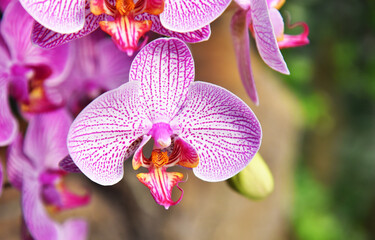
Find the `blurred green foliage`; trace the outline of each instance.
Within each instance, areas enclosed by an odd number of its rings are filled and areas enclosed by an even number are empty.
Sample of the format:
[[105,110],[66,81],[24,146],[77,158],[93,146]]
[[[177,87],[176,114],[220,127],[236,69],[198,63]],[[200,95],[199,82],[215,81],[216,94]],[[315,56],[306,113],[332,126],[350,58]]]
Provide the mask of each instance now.
[[[298,239],[351,239],[358,240],[375,238],[375,79],[375,0],[348,0],[344,1],[334,0],[329,1],[317,0],[288,0],[280,12],[285,16],[287,11],[291,16],[291,22],[306,21],[310,28],[310,45],[299,48],[282,50],[292,75],[284,77],[285,82],[299,99],[303,108],[306,128],[299,166],[296,173],[295,184],[296,184],[295,209],[293,217],[294,237]],[[314,151],[326,155],[312,139],[329,138],[332,151],[332,166],[329,170],[330,179],[319,179],[319,173],[327,170],[314,166],[310,161],[317,161],[308,154]]]

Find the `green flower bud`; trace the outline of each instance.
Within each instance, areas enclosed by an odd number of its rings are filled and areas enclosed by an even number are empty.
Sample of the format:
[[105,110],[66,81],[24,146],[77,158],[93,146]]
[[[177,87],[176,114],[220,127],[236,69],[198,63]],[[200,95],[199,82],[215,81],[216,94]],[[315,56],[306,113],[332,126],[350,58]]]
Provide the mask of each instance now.
[[236,191],[244,196],[249,198],[253,200],[259,200],[263,199],[269,195],[273,191],[274,187],[274,183],[272,174],[269,169],[267,165],[259,153],[257,153],[252,160],[243,170],[233,177],[227,180],[228,184]]

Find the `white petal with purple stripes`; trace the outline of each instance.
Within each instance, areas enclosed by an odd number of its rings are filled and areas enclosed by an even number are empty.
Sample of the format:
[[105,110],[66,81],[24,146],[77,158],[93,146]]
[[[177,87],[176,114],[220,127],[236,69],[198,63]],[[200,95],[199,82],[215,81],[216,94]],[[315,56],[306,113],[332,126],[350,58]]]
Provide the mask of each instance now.
[[60,33],[71,33],[79,31],[83,27],[85,19],[85,0],[72,0],[68,1],[64,0],[20,0],[21,4],[30,15],[38,22],[47,28]]
[[134,18],[139,21],[150,20],[152,21],[151,31],[153,31],[157,33],[165,36],[174,37],[184,41],[185,42],[189,43],[193,43],[200,42],[208,40],[211,34],[211,30],[209,25],[204,26],[201,28],[194,31],[184,32],[178,32],[172,31],[166,28],[161,24],[159,15],[152,15],[147,13],[143,13],[143,14],[138,15]]
[[284,74],[289,74],[289,71],[282,55],[278,46],[276,37],[273,29],[266,0],[251,0],[251,8],[250,8],[254,33],[258,50],[260,55],[266,64],[273,69],[280,72]]
[[129,81],[139,81],[141,85],[140,94],[141,105],[148,117],[153,123],[162,122],[168,122],[174,116],[185,99],[188,88],[191,82],[194,81],[194,63],[190,51],[184,42],[180,40],[171,38],[171,39],[164,38],[153,41],[142,49],[135,58],[131,66]]
[[71,33],[66,34],[51,30],[38,23],[35,23],[33,29],[31,37],[32,38],[32,42],[43,48],[54,48],[61,45],[71,41],[85,36],[96,30],[99,26],[99,22],[105,20],[110,17],[103,15],[97,16],[91,13],[90,9],[90,5],[91,4],[87,3],[85,9],[86,14],[84,23],[83,28],[78,31]]
[[168,29],[173,31],[180,32],[189,32],[197,30],[209,24],[222,14],[229,5],[231,1],[229,0],[188,0],[190,1],[182,0],[165,0],[165,4],[164,11],[160,15],[160,19],[163,26]]
[[212,182],[225,180],[233,176],[243,169],[249,163],[260,147],[262,134],[260,124],[253,112],[243,101],[230,92],[222,88],[208,83],[196,82],[191,84],[186,101],[181,110],[176,117],[171,123],[173,131],[194,147],[198,153],[199,159],[199,163],[197,167],[193,169],[195,175],[203,180]]
[[123,175],[123,161],[135,151],[136,147],[133,143],[140,144],[137,141],[140,137],[149,131],[151,124],[139,107],[140,106],[139,95],[139,82],[127,83],[118,88],[111,91],[107,92],[96,99],[80,113],[71,126],[68,136],[68,148],[71,156],[75,163],[85,175],[95,182],[104,185],[111,185],[116,183],[122,179]]

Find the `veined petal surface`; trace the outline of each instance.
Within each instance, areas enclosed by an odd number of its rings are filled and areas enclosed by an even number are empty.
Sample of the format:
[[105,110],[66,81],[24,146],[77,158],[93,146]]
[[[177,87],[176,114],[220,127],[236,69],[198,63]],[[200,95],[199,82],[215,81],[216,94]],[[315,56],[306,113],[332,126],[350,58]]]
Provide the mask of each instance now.
[[116,183],[122,179],[123,175],[123,161],[135,151],[139,144],[131,144],[137,141],[143,135],[148,132],[152,125],[139,108],[140,104],[139,97],[139,82],[127,83],[116,89],[105,93],[97,98],[82,111],[77,117],[70,128],[68,136],[68,147],[70,155],[75,163],[85,175],[93,181],[103,185],[111,185]]
[[168,122],[174,116],[185,99],[188,88],[190,84],[194,79],[194,62],[190,51],[184,42],[180,40],[172,38],[171,39],[163,38],[154,41],[145,46],[138,54],[131,65],[129,81],[139,81],[141,88],[140,99],[142,103],[142,107],[149,118],[153,123],[162,122]]
[[151,15],[147,13],[143,13],[143,14],[138,15],[134,18],[137,20],[150,20],[152,21],[151,30],[152,31],[165,36],[174,37],[184,41],[185,42],[189,43],[193,43],[200,42],[208,40],[211,34],[211,30],[209,25],[207,25],[197,30],[189,32],[178,32],[172,31],[166,28],[161,24],[159,15]]
[[262,134],[260,124],[253,112],[245,103],[233,94],[222,88],[209,83],[197,82],[191,84],[186,101],[177,116],[172,120],[171,125],[175,133],[180,137],[192,145],[197,151],[199,158],[199,165],[193,169],[195,175],[203,180],[213,182],[225,180],[233,176],[243,169],[249,163],[260,147]]
[[262,58],[267,65],[273,69],[281,73],[285,74],[289,74],[289,71],[282,55],[278,46],[276,38],[271,21],[266,0],[251,0],[251,8],[250,8],[252,20],[254,35],[259,53]]
[[29,123],[25,138],[24,147],[24,152],[32,161],[33,167],[41,171],[47,169],[57,169],[59,163],[68,153],[66,142],[66,140],[72,119],[69,113],[63,108],[57,110],[45,113],[37,114],[33,115]]
[[231,32],[238,67],[241,80],[248,95],[253,102],[258,106],[259,102],[254,79],[251,66],[250,49],[250,43],[248,27],[250,20],[250,12],[239,9],[233,16],[231,22]]
[[165,0],[164,11],[160,15],[160,19],[163,26],[168,29],[173,31],[180,32],[189,32],[197,30],[209,24],[222,14],[229,5],[231,1],[229,0],[188,0],[190,1],[182,0]]
[[20,0],[21,4],[30,15],[38,22],[47,28],[60,33],[73,33],[79,31],[83,27],[85,19],[85,0],[24,0]]
[[35,23],[33,29],[31,37],[32,38],[32,42],[39,46],[43,48],[53,48],[61,45],[71,41],[85,36],[96,30],[99,26],[99,22],[111,18],[104,15],[97,16],[91,13],[89,4],[86,4],[85,10],[86,14],[85,21],[82,29],[76,32],[68,34],[65,34],[54,31],[51,30],[38,23]]

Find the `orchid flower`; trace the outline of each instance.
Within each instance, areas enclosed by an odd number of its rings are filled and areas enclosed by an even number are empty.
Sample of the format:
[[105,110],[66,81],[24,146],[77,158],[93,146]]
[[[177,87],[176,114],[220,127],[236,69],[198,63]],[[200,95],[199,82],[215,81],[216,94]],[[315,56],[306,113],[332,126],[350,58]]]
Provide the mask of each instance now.
[[[202,82],[194,82],[194,63],[189,49],[181,40],[173,38],[163,38],[154,41],[145,46],[134,59],[130,69],[129,82],[98,97],[79,114],[71,126],[68,136],[68,147],[70,156],[79,169],[93,181],[102,185],[113,185],[123,178],[123,162],[134,153],[132,165],[135,170],[142,166],[148,169],[148,173],[139,173],[136,177],[147,186],[156,202],[167,209],[181,200],[182,196],[175,202],[171,197],[171,191],[183,178],[183,174],[176,172],[168,172],[166,168],[178,165],[193,169],[194,175],[203,180],[213,182],[226,180],[242,170],[250,161],[259,149],[262,137],[260,124],[251,109],[241,100],[230,92],[218,86]],[[143,155],[143,147],[151,138],[155,141],[150,159]]]
[[28,15],[17,1],[12,1],[7,6],[3,15],[0,27],[0,130],[0,146],[5,146],[12,142],[16,136],[18,131],[17,122],[11,111],[8,97],[10,96],[18,102],[22,111],[28,113],[35,113],[54,109],[61,104],[61,98],[56,94],[54,86],[63,80],[68,70],[68,46],[57,48],[50,51],[41,49],[32,45],[30,38],[33,22],[32,17]]
[[252,72],[250,60],[250,44],[248,31],[249,27],[255,39],[259,54],[266,64],[273,69],[284,74],[289,74],[289,71],[281,53],[280,48],[301,46],[309,43],[308,37],[308,27],[304,22],[293,26],[303,26],[304,30],[302,34],[294,36],[284,34],[284,24],[283,19],[278,10],[283,4],[285,0],[236,0],[240,8],[233,16],[231,24],[231,28],[236,57],[241,79],[248,94],[252,101],[258,106],[259,101]]
[[217,0],[213,1],[203,0],[140,0],[136,1],[130,0],[58,0],[60,1],[47,0],[42,2],[35,0],[20,0],[25,9],[30,13],[39,24],[36,24],[33,33],[33,41],[41,47],[51,48],[88,34],[99,27],[106,32],[111,35],[113,40],[119,49],[125,52],[130,56],[136,51],[143,47],[147,40],[146,36],[142,44],[139,43],[140,39],[150,30],[160,34],[179,38],[187,42],[197,42],[207,40],[210,35],[210,29],[209,24],[219,16],[220,16],[230,3],[230,0]]
[[64,98],[68,107],[74,114],[78,114],[86,105],[99,95],[106,91],[116,88],[128,81],[129,71],[132,58],[130,58],[117,49],[110,39],[105,37],[106,34],[102,32],[96,32],[85,37],[79,39],[70,44],[71,56],[73,59],[73,68],[70,74],[62,84],[58,87]]
[[73,208],[87,204],[89,200],[89,195],[79,196],[69,192],[63,183],[62,178],[66,173],[59,169],[58,162],[67,155],[66,139],[69,127],[72,121],[70,115],[63,109],[59,109],[51,112],[33,115],[28,126],[24,142],[19,135],[14,142],[9,146],[7,167],[9,180],[13,186],[19,189],[22,194],[22,210],[25,223],[32,237],[39,240],[55,240],[66,239],[77,240],[86,238],[87,230],[87,225],[85,221],[78,219],[71,219],[67,221],[62,225],[55,222],[48,216],[45,205],[48,209],[53,211]]

